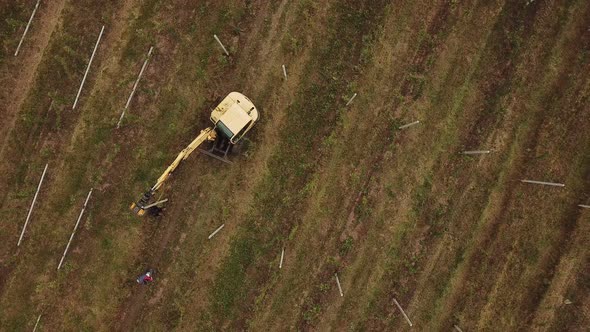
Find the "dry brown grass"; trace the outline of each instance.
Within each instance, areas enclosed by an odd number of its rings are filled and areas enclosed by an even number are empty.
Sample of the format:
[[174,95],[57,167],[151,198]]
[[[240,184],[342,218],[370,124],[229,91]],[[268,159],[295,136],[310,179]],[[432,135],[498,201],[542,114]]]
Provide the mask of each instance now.
[[[67,3],[59,19],[69,24],[46,41],[48,50],[57,50],[61,60],[42,53],[28,71],[40,80],[23,80],[23,105],[12,109],[18,120],[1,128],[13,128],[2,156],[1,233],[0,321],[7,330],[29,329],[42,311],[44,329],[132,330],[250,329],[291,330],[402,330],[408,327],[391,302],[395,296],[420,330],[449,330],[455,323],[465,330],[581,330],[589,324],[587,212],[575,206],[588,201],[588,108],[590,60],[589,6],[586,1],[533,2],[409,1],[392,3],[364,1],[224,1],[206,2],[145,0],[101,4]],[[157,177],[166,164],[206,123],[212,100],[233,90],[245,92],[262,111],[262,118],[232,166],[227,167],[197,155],[186,161],[163,191],[171,200],[164,218],[138,221],[127,212],[128,203]],[[83,66],[96,29],[104,21],[110,26],[85,90],[81,109],[72,115],[62,110],[79,83],[78,67]],[[51,169],[23,247],[16,252],[13,248],[40,171],[48,159]],[[157,48],[122,131],[112,130],[146,51],[152,43]],[[54,269],[89,186],[98,188],[63,269],[57,275]],[[151,288],[137,288],[132,278],[148,265],[158,269],[157,281]],[[518,183],[521,178],[566,182],[566,189],[536,187]],[[224,57],[211,37],[216,32],[233,52],[230,60]],[[492,149],[494,153],[476,158],[459,156],[459,150]],[[14,77],[13,65],[0,64],[0,81]],[[44,37],[32,30],[31,48],[44,48]],[[205,237],[222,222],[227,226],[210,242]],[[276,269],[282,246],[287,247],[283,270]],[[399,132],[397,126],[418,119],[423,123]],[[339,297],[333,273],[338,272],[345,296]],[[48,84],[51,75],[64,75],[60,85]],[[350,107],[342,107],[353,91],[359,94]],[[57,109],[47,112],[50,95],[58,101]],[[281,65],[286,63],[290,78],[283,83]],[[74,10],[84,7],[87,17],[75,17]],[[71,54],[65,46],[81,48]]]

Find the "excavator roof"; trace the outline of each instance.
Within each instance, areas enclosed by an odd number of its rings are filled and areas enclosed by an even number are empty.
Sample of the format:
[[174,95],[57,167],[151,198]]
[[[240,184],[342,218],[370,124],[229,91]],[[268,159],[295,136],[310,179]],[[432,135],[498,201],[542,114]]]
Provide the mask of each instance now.
[[[236,134],[246,126],[247,126],[252,119],[240,105],[236,103],[231,106],[220,118],[219,120],[226,128],[230,130],[232,135],[229,135],[229,138]],[[221,129],[226,129],[222,127]]]

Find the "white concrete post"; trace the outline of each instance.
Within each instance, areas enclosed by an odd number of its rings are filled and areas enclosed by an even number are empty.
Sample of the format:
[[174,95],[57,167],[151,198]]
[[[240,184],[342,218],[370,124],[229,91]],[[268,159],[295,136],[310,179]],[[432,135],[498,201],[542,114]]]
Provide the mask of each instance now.
[[396,305],[401,312],[403,316],[408,323],[410,327],[413,326],[413,325],[409,318],[404,311],[396,299],[394,298],[393,300]]
[[339,291],[341,297],[343,297],[343,293],[339,279],[337,274],[335,274],[335,276],[337,284]]
[[76,106],[81,92],[86,79],[92,62],[104,31],[104,25],[103,25],[93,51],[82,80],[75,101],[73,105],[72,110],[74,110]]
[[59,270],[64,260],[72,240],[77,229],[86,207],[92,193],[93,189],[91,188],[88,194],[82,209],[80,213],[72,233],[65,249],[57,268],[57,270]]
[[218,233],[224,226],[224,224],[221,225],[221,226],[217,228],[214,232],[209,235],[208,239],[210,239]]
[[18,55],[20,48],[27,33],[29,29],[31,23],[34,17],[39,6],[40,0],[38,0],[36,4],[28,22],[21,38],[18,45],[14,55],[15,57]]
[[28,213],[26,220],[19,238],[17,245],[17,247],[20,246],[22,240],[28,224],[34,206],[43,181],[48,167],[48,163],[46,165],[43,172],[35,194]]
[[132,89],[132,91],[130,95],[129,96],[124,109],[121,114],[121,115],[117,124],[117,129],[118,129],[127,109],[128,108],[138,86],[140,80],[142,76],[150,58],[153,50],[153,45],[149,50],[146,58],[144,62],[137,78]]
[[414,122],[404,125],[403,125],[397,128],[401,130],[402,129],[407,128],[411,126],[413,126],[420,123],[420,121],[414,121]]
[[168,199],[165,199],[158,201],[143,207],[144,210],[146,210],[152,207],[168,201]]
[[355,98],[357,95],[357,93],[354,93],[353,95],[346,104],[346,106],[349,106]]
[[219,44],[222,48],[226,55],[228,56],[230,55],[229,53],[222,43],[218,37],[214,34],[214,37]]
[[490,152],[490,150],[475,150],[471,151],[464,151],[460,153],[467,155],[484,154],[489,154]]
[[41,313],[38,317],[38,318],[34,327],[33,332],[35,332],[37,328],[40,321],[41,315]]
[[529,180],[521,180],[521,182],[526,183],[542,185],[553,186],[561,187],[565,187],[565,184],[559,183],[548,182]]

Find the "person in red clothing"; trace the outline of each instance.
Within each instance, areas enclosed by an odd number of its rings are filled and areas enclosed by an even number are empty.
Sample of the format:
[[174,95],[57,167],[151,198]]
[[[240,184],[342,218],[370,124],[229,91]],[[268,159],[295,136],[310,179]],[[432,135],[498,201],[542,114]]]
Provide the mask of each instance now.
[[153,281],[153,277],[152,276],[153,272],[151,269],[144,274],[138,277],[137,279],[137,283],[145,285]]
[[152,277],[150,272],[147,272],[144,278],[144,283],[145,285],[148,281],[149,282],[153,281],[153,277]]

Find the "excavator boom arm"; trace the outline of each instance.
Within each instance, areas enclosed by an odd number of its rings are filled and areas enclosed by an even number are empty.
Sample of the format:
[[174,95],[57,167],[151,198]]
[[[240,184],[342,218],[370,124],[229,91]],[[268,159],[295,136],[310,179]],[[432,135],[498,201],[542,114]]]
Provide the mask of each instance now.
[[158,179],[155,185],[149,190],[143,194],[141,198],[130,206],[130,209],[140,216],[144,215],[147,209],[157,203],[150,204],[155,192],[158,190],[169,177],[172,172],[178,167],[181,161],[185,159],[200,145],[207,140],[214,140],[216,136],[216,131],[212,128],[208,128],[201,131],[201,132],[186,148],[181,151],[173,162]]
[[151,189],[152,192],[157,191],[163,184],[168,178],[173,171],[179,166],[180,162],[184,160],[199,146],[206,141],[215,139],[215,131],[211,128],[206,128],[184,149],[178,154],[176,158],[172,163],[163,173],[158,179],[155,185]]

